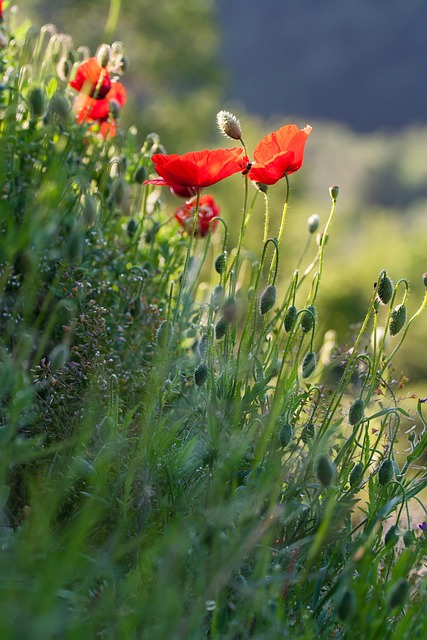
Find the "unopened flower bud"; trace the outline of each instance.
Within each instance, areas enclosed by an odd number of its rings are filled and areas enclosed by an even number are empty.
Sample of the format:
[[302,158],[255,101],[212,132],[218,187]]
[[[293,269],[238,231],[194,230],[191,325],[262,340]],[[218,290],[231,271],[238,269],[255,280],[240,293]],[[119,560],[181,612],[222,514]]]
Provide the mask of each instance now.
[[393,283],[389,277],[385,273],[378,284],[377,293],[379,300],[385,305],[389,303],[392,297],[394,289],[393,287]]
[[410,591],[410,584],[407,580],[403,578],[399,578],[395,584],[391,588],[388,598],[388,605],[390,609],[401,608],[405,603]]
[[406,548],[410,547],[415,541],[415,537],[414,533],[412,529],[409,529],[404,532],[403,537],[403,541]]
[[307,228],[310,234],[312,234],[316,232],[318,228],[320,223],[320,219],[319,215],[315,214],[313,214],[308,218],[307,223]]
[[361,398],[357,398],[352,404],[349,411],[349,423],[353,426],[357,424],[362,420],[364,416],[365,404]]
[[292,306],[289,306],[285,315],[284,322],[284,328],[287,333],[289,333],[290,332],[292,328],[298,313],[298,308],[294,305],[290,305]]
[[57,70],[58,77],[59,77],[61,81],[65,82],[67,80],[71,70],[71,65],[68,59],[64,57],[62,57],[57,64],[56,70]]
[[217,307],[223,302],[225,293],[224,289],[221,285],[217,285],[214,289],[212,295],[212,301],[214,306]]
[[281,446],[284,448],[289,444],[293,436],[293,430],[292,426],[289,422],[285,422],[281,427],[279,437]]
[[143,184],[144,181],[147,177],[147,172],[146,168],[142,165],[139,165],[136,170],[134,176],[134,180],[139,184]]
[[103,44],[99,49],[97,55],[97,60],[99,64],[102,68],[106,68],[108,65],[110,58],[110,46],[106,44]]
[[354,593],[348,589],[345,589],[338,599],[336,603],[336,611],[339,618],[343,621],[347,619],[352,616],[356,608],[356,599]]
[[204,363],[200,363],[196,368],[194,372],[194,380],[196,385],[198,386],[202,386],[206,381],[208,377],[208,368],[206,364]]
[[334,479],[336,470],[334,465],[327,455],[323,454],[320,454],[317,459],[316,468],[316,474],[319,481],[324,487],[330,486]]
[[48,109],[48,115],[51,116],[56,115],[59,119],[65,120],[68,118],[70,111],[70,105],[66,97],[59,93],[55,93],[52,97],[49,104]]
[[70,355],[70,351],[68,345],[62,344],[62,343],[55,346],[50,353],[48,358],[49,362],[50,369],[52,372],[56,372],[64,366],[68,360]]
[[308,352],[305,356],[302,363],[302,377],[305,378],[309,377],[313,373],[315,369],[317,364],[317,360],[316,356],[314,352]]
[[127,234],[131,239],[134,235],[138,226],[136,221],[134,219],[130,219],[128,223],[126,228]]
[[262,294],[260,300],[259,310],[261,315],[265,315],[268,311],[272,309],[276,301],[277,293],[277,288],[273,285],[268,285]]
[[165,319],[159,326],[157,332],[156,339],[159,347],[168,347],[173,337],[173,326],[171,322]]
[[44,112],[45,107],[45,103],[44,94],[41,88],[37,87],[30,91],[28,98],[29,105],[34,118],[39,118]]
[[223,315],[227,322],[232,322],[236,319],[237,313],[237,305],[236,301],[234,297],[229,297],[225,302],[222,309]]
[[400,529],[398,525],[392,525],[388,530],[385,535],[384,542],[386,546],[391,547],[395,546],[399,540]]
[[396,335],[403,327],[406,321],[406,306],[402,304],[396,307],[392,312],[390,322],[389,329],[392,336]]
[[204,334],[201,338],[198,344],[198,348],[201,358],[205,358],[207,352],[208,342],[208,335]]
[[387,484],[392,480],[394,473],[393,464],[390,459],[385,459],[382,463],[379,469],[378,474],[379,483],[383,486]]
[[312,440],[315,434],[315,427],[313,423],[310,422],[305,425],[304,426],[301,432],[301,438],[303,442],[303,443],[307,444],[310,440]]
[[87,194],[82,197],[83,211],[83,216],[87,226],[91,226],[95,223],[96,219],[97,211],[96,202],[93,196]]
[[227,111],[223,110],[217,114],[217,123],[218,127],[223,135],[232,139],[237,140],[241,140],[242,136],[242,132],[240,123],[237,117],[233,114]]
[[356,464],[355,465],[352,470],[349,477],[350,486],[353,487],[357,485],[359,483],[363,476],[363,466],[360,462]]
[[339,187],[335,185],[329,188],[329,192],[331,197],[333,201],[336,201],[339,194]]
[[215,260],[214,267],[217,273],[219,274],[223,274],[226,269],[226,254],[222,253],[217,256]]
[[425,272],[422,276],[422,280],[425,287],[427,288],[427,272]]
[[329,236],[323,232],[319,233],[318,233],[316,237],[316,242],[319,247],[324,246],[327,244]]
[[266,194],[268,191],[268,185],[265,184],[260,182],[253,182],[253,183],[258,190],[262,193]]
[[109,99],[109,111],[112,118],[116,119],[120,116],[121,107],[120,103],[116,100],[115,99],[111,99],[110,101]]
[[215,326],[215,336],[217,340],[221,339],[225,336],[227,328],[227,322],[224,317],[221,317],[217,322]]
[[301,321],[301,328],[303,332],[308,333],[313,327],[316,317],[316,311],[314,305],[309,305],[304,313],[303,313]]
[[129,308],[132,317],[136,319],[140,317],[142,313],[143,309],[142,303],[140,297],[138,296],[132,300],[130,304],[130,310]]
[[112,197],[113,201],[116,206],[120,206],[123,202],[125,198],[126,192],[126,184],[123,179],[118,178],[113,184],[112,193]]

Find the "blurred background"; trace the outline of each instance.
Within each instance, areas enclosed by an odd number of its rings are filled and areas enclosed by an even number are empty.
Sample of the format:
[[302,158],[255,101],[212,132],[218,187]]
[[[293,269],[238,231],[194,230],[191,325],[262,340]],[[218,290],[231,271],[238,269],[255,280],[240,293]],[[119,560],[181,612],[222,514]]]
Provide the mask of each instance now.
[[[129,69],[123,81],[130,96],[121,120],[124,127],[136,124],[142,144],[147,132],[156,131],[167,151],[180,153],[208,146],[232,146],[216,131],[215,114],[221,109],[231,110],[240,118],[250,152],[262,136],[288,122],[313,125],[302,170],[291,177],[291,205],[282,252],[280,277],[287,282],[307,241],[306,218],[317,212],[325,224],[330,209],[329,186],[336,183],[340,188],[338,213],[329,238],[324,280],[319,299],[321,330],[335,329],[338,345],[346,342],[353,327],[362,321],[379,271],[385,267],[393,281],[403,277],[410,279],[409,316],[419,307],[424,291],[421,276],[427,269],[426,240],[427,194],[427,89],[425,78],[427,5],[423,0],[360,0],[319,2],[315,0],[265,0],[261,2],[237,0],[138,0],[122,2],[118,22],[114,24],[109,0],[18,0],[20,20],[28,16],[37,27],[49,21],[73,37],[76,46],[88,45],[93,53],[102,41],[123,40],[129,57]],[[408,389],[427,397],[427,322],[422,318],[416,322],[397,366],[410,378]],[[236,238],[242,201],[241,177],[235,176],[212,189]],[[248,232],[248,248],[259,255],[264,206],[260,197]],[[284,196],[284,183],[271,187],[272,234],[277,233]]]

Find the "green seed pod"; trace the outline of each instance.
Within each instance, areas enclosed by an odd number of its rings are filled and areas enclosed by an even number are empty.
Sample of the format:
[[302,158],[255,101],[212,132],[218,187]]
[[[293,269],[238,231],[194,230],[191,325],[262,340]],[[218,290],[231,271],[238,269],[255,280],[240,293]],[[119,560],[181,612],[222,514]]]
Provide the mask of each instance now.
[[302,377],[305,378],[309,377],[313,373],[315,369],[317,364],[317,360],[316,356],[314,352],[308,352],[305,356],[302,363]]
[[383,486],[387,484],[392,480],[394,473],[393,464],[390,459],[385,459],[382,463],[379,469],[378,473],[379,483]]
[[352,404],[349,411],[349,423],[353,426],[359,423],[364,417],[365,403],[361,398],[357,398]]
[[316,318],[316,311],[314,305],[309,305],[306,310],[302,315],[301,324],[301,328],[303,332],[307,333],[312,330],[314,322]]
[[227,322],[225,318],[221,317],[217,322],[215,326],[215,336],[217,340],[221,339],[225,336],[227,328]]
[[336,611],[339,618],[343,621],[351,617],[356,609],[356,599],[353,591],[347,589],[342,592],[336,603]]
[[284,328],[287,333],[289,333],[290,332],[292,328],[298,313],[298,308],[294,305],[290,305],[292,306],[289,306],[285,315],[284,322]]
[[292,439],[293,435],[293,428],[291,424],[287,422],[281,426],[279,437],[281,446],[284,448],[289,444]]
[[335,185],[329,188],[329,192],[332,199],[332,200],[336,201],[339,194],[339,187]]
[[390,322],[389,329],[392,336],[396,335],[403,327],[406,321],[406,306],[402,304],[396,307],[392,312]]
[[159,347],[166,347],[170,344],[173,337],[173,326],[170,321],[164,320],[159,326],[157,332],[156,339]]
[[410,547],[415,541],[415,536],[413,530],[409,529],[404,532],[403,537],[404,544],[406,548]]
[[203,358],[206,356],[208,344],[208,335],[204,334],[201,338],[198,344],[198,348],[201,358]]
[[316,232],[319,226],[320,222],[320,218],[317,214],[313,214],[308,218],[307,223],[307,228],[309,233],[312,234]]
[[393,295],[394,288],[393,283],[389,277],[384,274],[380,281],[378,285],[377,292],[378,297],[383,304],[385,305],[389,303]]
[[335,476],[336,471],[335,466],[326,454],[320,454],[317,459],[316,468],[316,475],[319,481],[323,487],[327,487],[331,485]]
[[196,385],[198,386],[202,386],[206,381],[208,377],[208,368],[206,364],[204,363],[200,363],[196,368],[194,372],[194,380]]
[[134,236],[137,228],[137,223],[134,219],[130,219],[127,225],[126,232],[127,230],[127,235],[131,238]]
[[44,94],[41,88],[37,87],[30,91],[28,98],[28,101],[33,117],[37,118],[43,115],[45,108],[45,99]]
[[217,273],[220,274],[224,273],[226,269],[226,256],[223,252],[216,257],[214,264],[214,267]]
[[83,216],[87,226],[92,226],[95,224],[97,212],[96,201],[91,195],[87,194],[83,198]]
[[387,601],[388,605],[390,609],[401,608],[404,604],[409,594],[410,590],[410,584],[405,578],[400,578],[392,587],[389,593]]
[[139,165],[136,170],[134,175],[134,179],[136,183],[140,184],[144,184],[143,183],[147,177],[147,172],[146,168],[142,165]]
[[392,547],[396,545],[399,540],[400,528],[396,525],[392,525],[388,530],[385,535],[384,542],[386,546],[391,548]]
[[363,476],[363,466],[360,462],[356,464],[355,465],[352,470],[349,477],[350,486],[353,487],[357,485],[362,480]]
[[301,434],[301,438],[304,444],[308,444],[307,443],[314,438],[315,432],[315,427],[313,423],[309,422],[303,428]]
[[265,315],[268,311],[272,309],[276,301],[277,293],[277,288],[273,285],[268,285],[262,294],[260,300],[259,309],[261,315]]
[[50,353],[48,358],[50,365],[50,369],[52,372],[56,372],[64,366],[69,359],[70,355],[70,348],[66,345],[61,343],[55,346]]

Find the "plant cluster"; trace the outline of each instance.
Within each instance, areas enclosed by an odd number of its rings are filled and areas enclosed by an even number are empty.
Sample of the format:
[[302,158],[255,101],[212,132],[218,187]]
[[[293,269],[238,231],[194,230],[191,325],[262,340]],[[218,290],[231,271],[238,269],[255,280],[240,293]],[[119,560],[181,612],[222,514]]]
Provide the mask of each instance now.
[[[353,343],[338,348],[320,334],[317,307],[326,250],[339,195],[338,186],[330,187],[331,211],[322,228],[319,216],[310,216],[304,233],[317,240],[314,256],[307,258],[310,241],[296,266],[284,265],[281,251],[289,205],[289,175],[300,169],[311,126],[286,125],[262,138],[251,155],[244,143],[241,122],[228,111],[218,113],[219,130],[241,146],[167,155],[156,134],[149,134],[139,149],[136,130],[122,131],[118,117],[127,97],[119,78],[125,60],[122,44],[102,45],[93,58],[49,25],[38,32],[1,32],[5,42],[0,51],[0,224],[1,342],[0,361],[1,635],[5,638],[231,638],[406,638],[426,631],[424,570],[427,524],[412,513],[427,482],[423,459],[427,443],[427,423],[420,398],[413,416],[400,404],[405,378],[393,379],[393,358],[427,302],[427,294],[408,320],[409,286],[404,278],[394,284],[385,270],[380,273]],[[244,188],[238,246],[227,245],[227,222],[232,213],[203,190],[228,177]],[[258,199],[264,202],[265,222],[259,257],[245,251],[245,240]],[[269,189],[286,186],[280,229],[270,229]],[[277,290],[278,268],[289,270],[287,290]],[[168,195],[180,202],[168,218]]]

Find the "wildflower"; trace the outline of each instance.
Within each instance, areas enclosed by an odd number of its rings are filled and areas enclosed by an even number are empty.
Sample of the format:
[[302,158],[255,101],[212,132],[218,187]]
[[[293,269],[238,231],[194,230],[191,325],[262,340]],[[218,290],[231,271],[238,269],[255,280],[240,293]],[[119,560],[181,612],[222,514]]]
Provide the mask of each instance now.
[[3,7],[2,9],[3,0],[0,0],[0,24],[3,20]]
[[74,78],[69,85],[80,92],[74,101],[74,108],[79,123],[88,122],[99,123],[98,129],[94,128],[103,137],[113,137],[116,132],[115,120],[126,101],[126,91],[121,83],[111,81],[109,76],[108,69],[101,66],[96,58],[90,58],[80,65]]
[[[210,229],[214,231],[218,223],[216,219],[219,215],[219,208],[211,195],[201,195],[199,202],[198,211],[194,234],[197,237],[204,237],[208,234]],[[181,226],[190,233],[193,228],[193,224],[197,200],[194,197],[191,201],[187,202],[176,210],[175,217]]]
[[238,172],[245,172],[249,160],[246,156],[242,157],[243,149],[233,148],[229,149],[206,150],[191,152],[182,155],[172,154],[168,155],[156,154],[152,156],[152,160],[160,177],[145,181],[145,184],[155,184],[161,186],[168,186],[175,190],[180,187],[198,189],[210,186]]
[[287,174],[290,174],[299,170],[303,162],[304,149],[307,138],[311,131],[311,126],[307,125],[300,131],[296,125],[293,124],[284,126],[278,130],[264,137],[254,149],[254,163],[248,175],[251,180],[256,182],[260,182],[267,185],[273,185]]
[[422,522],[422,523],[418,525],[419,529],[423,531],[425,534],[427,531],[427,522],[425,521]]

